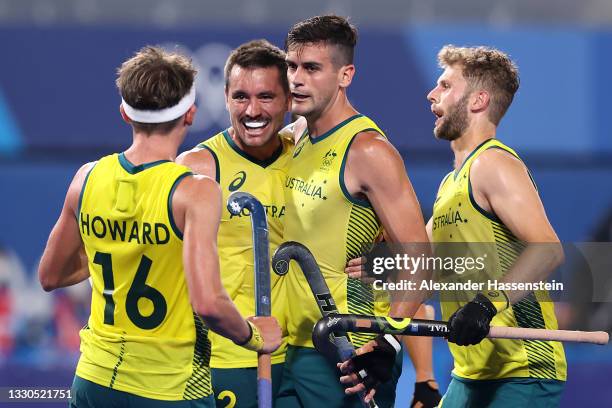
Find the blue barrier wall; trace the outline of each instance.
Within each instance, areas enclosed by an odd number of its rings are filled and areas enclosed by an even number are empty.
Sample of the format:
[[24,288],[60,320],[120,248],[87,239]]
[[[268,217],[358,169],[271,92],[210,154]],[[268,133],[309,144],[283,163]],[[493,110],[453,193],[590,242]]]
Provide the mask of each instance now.
[[[612,138],[608,137],[606,114],[611,108],[605,70],[610,62],[612,33],[598,31],[537,29],[533,28],[491,29],[482,27],[446,25],[442,27],[412,26],[387,32],[362,30],[356,56],[357,74],[349,94],[359,110],[374,117],[400,150],[421,149],[446,150],[445,143],[434,141],[431,135],[433,117],[425,97],[439,74],[435,57],[439,48],[447,42],[463,45],[490,44],[509,52],[521,69],[522,84],[515,101],[501,125],[499,135],[523,153],[567,154],[612,153]],[[230,49],[251,38],[264,37],[279,45],[283,43],[284,29],[236,31],[233,27],[184,31],[137,30],[102,28],[82,28],[48,29],[28,28],[0,28],[0,45],[4,53],[0,78],[0,150],[13,150],[18,142],[25,148],[49,149],[106,148],[118,149],[128,144],[126,129],[118,113],[119,98],[114,86],[115,70],[121,62],[145,44],[162,44],[169,47],[177,46],[191,55],[201,71],[197,85],[201,112],[187,144],[192,144],[226,124],[223,96],[222,68]]]

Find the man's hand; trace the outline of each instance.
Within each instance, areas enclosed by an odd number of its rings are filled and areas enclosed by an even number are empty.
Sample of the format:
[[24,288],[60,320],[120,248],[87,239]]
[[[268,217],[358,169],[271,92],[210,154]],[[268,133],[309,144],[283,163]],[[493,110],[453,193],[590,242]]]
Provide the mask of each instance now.
[[412,401],[409,408],[432,408],[437,407],[442,397],[439,391],[439,386],[435,380],[431,379],[426,381],[420,382],[416,382]]
[[473,300],[458,309],[450,318],[448,322],[449,332],[447,337],[448,341],[461,346],[477,344],[485,338],[489,332],[490,328],[490,322],[496,314],[497,310],[493,303],[486,297],[482,294],[478,293]]
[[358,258],[354,258],[348,261],[346,265],[344,270],[349,278],[358,279],[363,283],[368,285],[373,284],[376,280],[380,279],[385,280],[387,277],[387,272],[380,275],[372,275],[367,272],[366,265],[368,261],[367,256],[363,256]]
[[364,268],[367,260],[365,256],[360,257],[352,259],[348,261],[345,267],[345,272],[348,276],[348,277],[356,279],[360,279],[365,276],[365,272]]
[[348,394],[354,394],[363,391],[367,392],[365,399],[366,403],[372,399],[375,393],[375,387],[387,381],[391,378],[392,368],[395,363],[396,355],[402,350],[399,341],[393,336],[388,334],[386,335],[380,335],[360,348],[356,350],[356,355],[343,363],[339,363],[338,367],[343,375],[340,379],[341,384],[349,384],[354,385],[344,390]]
[[[365,268],[367,261],[366,255],[361,257],[352,259],[348,261],[345,267],[345,273],[351,278],[357,279],[361,279],[365,283],[373,283],[375,279],[367,277]],[[374,244],[379,244],[385,242],[384,231],[375,240]]]
[[263,345],[255,351],[263,353],[271,353],[276,350],[280,346],[282,339],[282,334],[281,329],[275,317],[271,316],[270,317],[255,316],[247,318],[247,321],[254,325],[259,333],[263,341]]

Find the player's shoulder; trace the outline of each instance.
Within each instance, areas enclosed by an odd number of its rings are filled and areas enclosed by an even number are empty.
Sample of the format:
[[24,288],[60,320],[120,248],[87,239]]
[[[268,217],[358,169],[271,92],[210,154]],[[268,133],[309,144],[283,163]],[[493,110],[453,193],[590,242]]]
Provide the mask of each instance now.
[[181,153],[176,159],[176,163],[188,167],[195,173],[207,176],[212,178],[216,177],[217,159],[211,150],[200,144],[192,149]]
[[366,131],[360,133],[354,137],[353,141],[347,153],[347,160],[345,177],[356,177],[363,183],[370,185],[378,181],[382,181],[381,176],[387,174],[399,174],[399,172],[405,172],[403,159],[397,150],[393,147],[389,141],[377,132],[373,131]]
[[501,173],[509,171],[514,171],[526,168],[525,164],[514,154],[506,149],[496,147],[492,147],[484,150],[475,158],[471,166],[471,172],[478,173]]
[[213,216],[220,211],[221,205],[221,191],[219,185],[212,179],[206,176],[194,174],[190,174],[180,180],[171,198],[172,204],[172,211],[176,224],[180,231],[184,231],[186,221],[185,214],[199,214],[202,216]]
[[199,192],[211,192],[220,191],[219,184],[215,180],[208,176],[199,174],[191,174],[182,180],[181,179],[180,187],[184,190],[194,191]]
[[386,137],[376,130],[371,129],[367,129],[356,134],[351,144],[350,150],[351,154],[358,154],[367,157],[375,158],[377,157],[381,158],[389,155],[396,156],[399,154],[395,148]]
[[79,198],[83,189],[85,187],[85,183],[88,177],[92,170],[99,161],[93,161],[84,164],[77,170],[72,180],[68,189],[66,200],[67,203],[71,208],[76,209],[78,204]]
[[84,183],[86,179],[98,162],[99,161],[91,161],[93,162],[88,162],[80,166],[80,167],[76,172],[73,178],[73,181],[70,186],[74,185],[80,189]]
[[478,155],[471,165],[470,170],[470,181],[474,189],[480,191],[503,191],[511,186],[532,185],[533,181],[525,164],[516,156],[507,150],[499,148],[489,148]]
[[370,144],[373,146],[384,145],[390,145],[390,143],[382,130],[378,126],[373,119],[363,114],[359,113],[344,121],[348,123],[349,129],[354,135],[354,139],[353,144],[358,143],[367,145]]
[[78,176],[82,176],[88,174],[95,166],[98,162],[97,160],[95,161],[87,162],[80,166],[75,175]]
[[211,151],[203,145],[199,145],[178,155],[175,161],[177,163],[189,167],[193,167],[190,165],[196,164],[201,161],[211,160],[215,159],[214,158]]
[[183,178],[182,178],[177,186],[173,196],[173,202],[185,205],[197,205],[202,199],[209,198],[218,199],[221,195],[221,190],[219,184],[213,179],[207,176],[198,174],[192,174]]

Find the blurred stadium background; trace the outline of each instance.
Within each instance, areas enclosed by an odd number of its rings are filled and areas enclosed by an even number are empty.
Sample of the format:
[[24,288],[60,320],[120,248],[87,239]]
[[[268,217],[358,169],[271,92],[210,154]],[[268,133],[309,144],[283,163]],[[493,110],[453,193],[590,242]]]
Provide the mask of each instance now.
[[[78,331],[88,316],[89,296],[87,284],[46,295],[39,287],[35,271],[47,236],[58,214],[70,179],[80,164],[128,147],[131,133],[118,114],[119,99],[114,84],[116,66],[146,43],[176,47],[191,55],[201,71],[197,81],[199,116],[184,146],[188,148],[228,125],[223,98],[223,64],[230,50],[246,40],[263,37],[281,46],[287,29],[297,20],[327,12],[350,16],[361,30],[356,59],[357,75],[348,95],[360,111],[374,117],[401,152],[426,216],[430,214],[438,183],[452,165],[449,145],[432,138],[433,119],[425,96],[439,74],[434,56],[443,44],[495,46],[510,53],[521,69],[521,87],[499,130],[498,137],[517,150],[533,172],[551,221],[563,242],[612,241],[612,141],[608,115],[612,108],[609,68],[612,64],[612,3],[608,0],[518,0],[514,1],[492,0],[382,0],[340,0],[297,2],[278,0],[25,0],[0,0],[0,184],[3,197],[0,209],[0,386],[70,386],[78,350]],[[612,389],[607,385],[612,372],[612,348],[568,345],[569,379],[562,406],[612,406]],[[562,313],[559,320],[566,328],[612,329],[610,303],[584,304],[581,313]],[[444,342],[435,341],[436,376],[443,387],[448,383],[451,361]],[[408,406],[413,380],[412,368],[406,362],[397,406]],[[583,282],[577,270],[576,286]]]

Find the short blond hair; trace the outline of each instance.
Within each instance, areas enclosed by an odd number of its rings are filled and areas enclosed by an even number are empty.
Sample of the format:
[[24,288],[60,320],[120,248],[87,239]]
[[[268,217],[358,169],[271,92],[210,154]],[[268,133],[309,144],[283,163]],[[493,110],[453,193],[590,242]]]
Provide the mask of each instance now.
[[519,86],[520,81],[517,67],[507,54],[499,50],[485,46],[469,47],[459,47],[452,45],[446,45],[438,52],[438,61],[441,68],[459,65],[462,69],[462,73],[468,84],[470,91],[481,87],[490,93],[490,107],[488,115],[490,121],[497,126],[508,109]]
[[[176,105],[190,90],[195,80],[196,70],[188,57],[180,54],[166,51],[160,47],[146,46],[140,50],[132,57],[126,61],[118,68],[116,84],[122,97],[128,105],[141,110],[160,110]],[[172,129],[180,118],[160,124],[155,124],[131,122],[135,129],[147,133],[155,131],[165,133]]]

